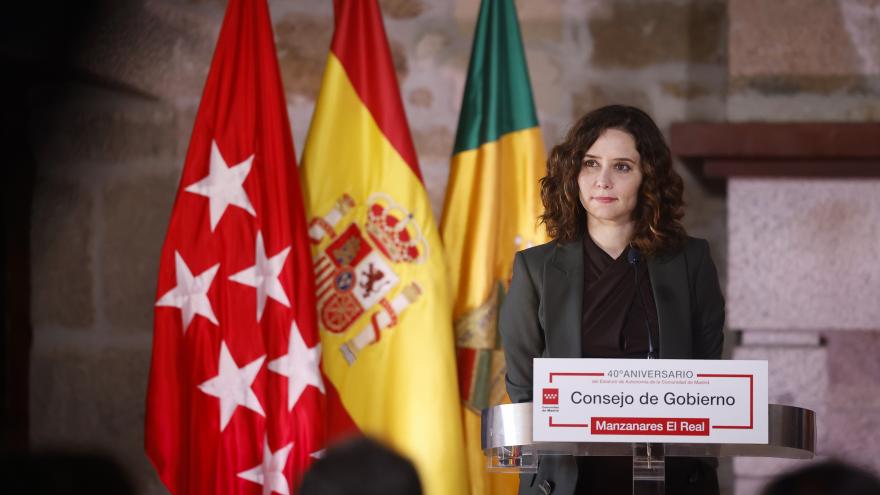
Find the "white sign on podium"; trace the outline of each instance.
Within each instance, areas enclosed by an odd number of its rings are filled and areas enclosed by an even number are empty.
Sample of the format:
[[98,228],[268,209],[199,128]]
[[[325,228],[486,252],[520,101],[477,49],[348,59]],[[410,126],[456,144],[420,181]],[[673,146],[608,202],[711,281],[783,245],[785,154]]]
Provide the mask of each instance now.
[[768,444],[768,361],[736,360],[611,359],[541,359],[534,359],[533,408],[533,440],[540,442],[710,443]]

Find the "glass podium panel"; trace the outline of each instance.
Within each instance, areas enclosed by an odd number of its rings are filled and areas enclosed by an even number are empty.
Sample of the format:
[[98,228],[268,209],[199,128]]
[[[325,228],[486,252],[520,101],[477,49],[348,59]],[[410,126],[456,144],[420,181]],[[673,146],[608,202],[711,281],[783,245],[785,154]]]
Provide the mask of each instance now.
[[632,445],[633,471],[633,495],[665,495],[665,467],[664,444],[639,443]]
[[665,458],[670,457],[720,457],[735,456],[810,459],[814,456],[816,448],[816,417],[813,411],[793,406],[770,404],[768,412],[768,444],[762,444],[610,443],[576,442],[532,442],[532,403],[499,405],[482,411],[482,449],[487,457],[489,470],[494,472],[533,473],[537,471],[538,457],[545,455],[595,456],[627,456],[633,459],[633,495],[652,495],[665,493]]

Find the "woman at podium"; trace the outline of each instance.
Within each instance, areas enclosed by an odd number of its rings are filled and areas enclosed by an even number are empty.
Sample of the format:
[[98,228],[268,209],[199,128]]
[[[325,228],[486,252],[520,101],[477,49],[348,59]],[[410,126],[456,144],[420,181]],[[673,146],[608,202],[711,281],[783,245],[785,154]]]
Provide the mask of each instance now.
[[[658,127],[646,113],[634,107],[614,105],[600,108],[585,115],[571,128],[563,142],[554,147],[547,162],[547,175],[541,181],[541,197],[546,212],[540,217],[553,241],[516,254],[510,288],[501,310],[500,327],[507,363],[507,389],[512,402],[532,401],[532,359],[537,358],[637,358],[720,359],[723,341],[724,302],[707,241],[688,236],[680,222],[683,215],[683,179],[673,170],[670,152]],[[522,475],[519,494],[585,494],[630,493],[632,488],[632,465],[629,457],[595,457],[545,456],[539,462],[538,474]],[[714,463],[707,459],[667,458],[667,493],[686,494],[719,493]]]

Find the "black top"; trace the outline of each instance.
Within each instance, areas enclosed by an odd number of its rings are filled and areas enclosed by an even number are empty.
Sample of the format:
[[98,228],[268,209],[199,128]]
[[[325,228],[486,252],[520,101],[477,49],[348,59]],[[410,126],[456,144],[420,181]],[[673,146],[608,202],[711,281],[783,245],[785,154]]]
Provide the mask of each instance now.
[[[646,358],[648,353],[648,341],[645,321],[647,317],[652,336],[654,356],[659,356],[659,329],[656,306],[645,259],[632,266],[629,262],[629,245],[616,260],[596,245],[589,235],[585,235],[583,243],[584,255],[584,286],[582,326],[582,355],[586,358]],[[578,477],[575,495],[587,495],[630,492],[632,484],[632,459],[627,457],[577,457]],[[712,494],[718,492],[714,469],[696,459],[677,458],[667,460],[667,487],[674,490],[668,493],[690,494]],[[638,270],[638,287],[636,287],[636,270]]]
[[[588,234],[583,237],[584,261],[584,281],[582,323],[582,356],[586,358],[646,358],[649,346],[645,321],[649,323],[655,357],[659,356],[659,328],[656,307],[646,262],[643,258],[634,266],[629,263],[628,257],[631,247],[627,247],[616,260],[595,244]],[[638,270],[638,293],[636,286],[636,270]]]

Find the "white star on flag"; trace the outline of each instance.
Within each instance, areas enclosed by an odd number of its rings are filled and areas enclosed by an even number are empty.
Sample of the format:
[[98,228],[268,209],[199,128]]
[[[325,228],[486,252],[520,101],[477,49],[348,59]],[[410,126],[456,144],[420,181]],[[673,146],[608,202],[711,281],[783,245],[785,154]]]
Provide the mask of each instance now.
[[237,366],[228,349],[225,342],[221,341],[221,347],[218,366],[218,375],[200,384],[198,388],[207,394],[220,399],[221,431],[225,429],[237,407],[243,406],[256,412],[265,417],[264,411],[256,395],[251,387],[266,357],[262,356],[241,368]]
[[229,167],[221,154],[217,142],[212,140],[212,145],[209,166],[209,175],[199,181],[188,186],[185,191],[204,196],[209,198],[210,223],[212,233],[229,205],[238,206],[256,218],[256,213],[242,184],[246,179],[250,171],[254,157],[253,154],[237,165]]
[[321,354],[321,343],[316,344],[313,348],[309,348],[304,341],[295,320],[291,324],[288,353],[268,363],[268,369],[288,378],[288,410],[292,409],[307,386],[312,385],[318,388],[323,395],[325,390],[319,367]]
[[211,306],[207,293],[219,268],[220,264],[218,263],[194,277],[191,271],[179,252],[175,251],[175,273],[177,285],[166,293],[156,302],[156,306],[173,307],[181,309],[184,335],[195,315],[202,315],[214,324],[219,325]]
[[288,456],[293,446],[292,441],[282,448],[274,453],[270,452],[268,437],[264,441],[263,458],[262,463],[248,470],[238,473],[238,477],[251,481],[258,484],[262,485],[262,495],[269,495],[272,493],[278,493],[282,495],[289,495],[289,486],[287,478],[284,473],[284,469],[287,462]]
[[266,253],[262,234],[258,231],[256,240],[255,259],[255,265],[230,276],[230,280],[256,288],[257,304],[257,322],[261,320],[265,307],[267,296],[289,308],[290,304],[279,277],[291,248],[288,246],[269,259]]

